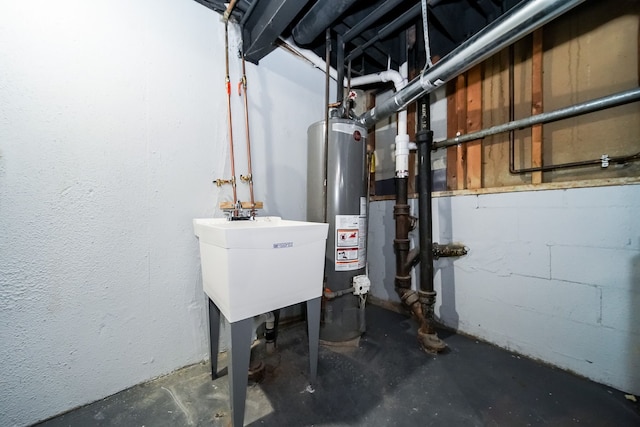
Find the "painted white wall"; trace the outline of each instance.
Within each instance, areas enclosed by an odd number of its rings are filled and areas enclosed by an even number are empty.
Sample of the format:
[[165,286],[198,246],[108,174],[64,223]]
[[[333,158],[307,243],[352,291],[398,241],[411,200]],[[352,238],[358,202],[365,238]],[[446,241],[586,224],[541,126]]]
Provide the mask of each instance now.
[[[525,355],[533,357],[627,392],[640,394],[640,221],[636,218],[640,204],[640,185],[620,186],[434,198],[433,202],[434,222],[434,240],[441,243],[460,242],[471,248],[468,255],[458,259],[441,259],[436,262],[436,314],[445,325]],[[373,229],[369,261],[371,266],[384,266],[385,272],[372,272],[374,296],[397,301],[393,287],[393,227],[392,202],[374,202],[370,210]]]
[[[103,2],[37,0],[29,2],[0,2],[0,276],[0,426],[27,425],[208,357],[206,317],[197,240],[192,231],[192,218],[218,216],[217,202],[229,197],[229,188],[216,189],[211,180],[229,177],[224,80],[223,31],[220,16],[191,0],[118,0]],[[303,220],[305,213],[306,129],[310,123],[322,119],[323,73],[282,51],[275,51],[257,67],[248,63],[256,198],[265,202],[265,214]],[[245,173],[241,99],[233,96],[238,158],[237,173]],[[238,60],[232,55],[232,85],[239,80]]]
[[[640,203],[640,185],[460,196],[438,197],[433,200],[433,240],[440,243],[460,242],[471,248],[469,254],[462,258],[436,260],[435,286],[438,296],[435,309],[440,321],[446,325],[513,351],[538,359],[624,391],[640,395],[640,222],[636,217]],[[373,296],[386,301],[400,302],[394,289],[395,270],[393,201],[371,202],[370,211],[368,257]],[[446,97],[443,91],[436,91],[432,96],[431,117],[435,140],[446,138]],[[434,168],[444,166],[440,156],[434,155]],[[409,200],[413,215],[417,215],[417,200]],[[413,245],[418,244],[416,231],[409,234]],[[412,271],[413,285],[416,288],[416,271]]]

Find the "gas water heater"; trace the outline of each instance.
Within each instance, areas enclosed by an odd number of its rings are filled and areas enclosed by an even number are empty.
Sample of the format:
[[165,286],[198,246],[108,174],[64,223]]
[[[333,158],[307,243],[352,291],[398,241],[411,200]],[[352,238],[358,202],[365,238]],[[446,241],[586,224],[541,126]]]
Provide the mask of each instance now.
[[[329,342],[345,342],[359,337],[365,331],[364,303],[369,282],[366,276],[367,245],[368,193],[367,129],[353,120],[338,118],[329,118],[328,143],[325,145],[325,121],[313,123],[308,130],[307,220],[314,222],[327,222],[329,226],[326,251],[325,276],[325,289],[322,308],[320,339]],[[326,194],[323,188],[326,177]]]

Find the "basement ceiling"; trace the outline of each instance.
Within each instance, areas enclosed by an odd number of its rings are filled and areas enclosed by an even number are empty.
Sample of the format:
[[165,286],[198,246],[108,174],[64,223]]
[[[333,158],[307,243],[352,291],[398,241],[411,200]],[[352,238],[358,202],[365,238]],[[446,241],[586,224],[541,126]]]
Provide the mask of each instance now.
[[[432,59],[442,57],[519,2],[514,0],[386,0],[238,0],[233,7],[230,19],[240,24],[243,29],[243,47],[246,59],[256,64],[286,39],[299,47],[311,50],[321,58],[325,58],[326,30],[330,28],[331,42],[331,66],[341,71],[337,64],[342,62],[344,73],[350,68],[353,77],[383,71],[389,68],[398,69],[399,65],[408,60],[411,68],[422,69],[426,61],[422,9],[422,3],[426,3],[428,12],[429,43]],[[228,4],[221,0],[194,0],[210,9],[223,14]]]

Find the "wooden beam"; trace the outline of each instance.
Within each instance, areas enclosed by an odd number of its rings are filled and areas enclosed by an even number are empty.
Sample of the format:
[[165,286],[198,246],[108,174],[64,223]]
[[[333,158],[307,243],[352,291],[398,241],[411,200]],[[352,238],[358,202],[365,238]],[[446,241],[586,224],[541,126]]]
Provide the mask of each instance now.
[[[466,133],[466,73],[457,77],[456,82],[456,91],[455,100],[457,129],[455,134],[462,134]],[[465,188],[465,178],[466,146],[465,144],[460,144],[455,147],[456,151],[456,189],[461,190]]]
[[[465,133],[475,132],[482,129],[482,63],[472,68],[467,72],[466,105],[466,126]],[[466,189],[477,189],[482,187],[482,139],[466,143]]]
[[[466,75],[462,74],[457,77],[454,83],[450,83],[449,90],[447,97],[448,101],[447,108],[447,126],[448,137],[454,137],[459,134],[464,134],[466,131]],[[465,185],[465,165],[466,147],[464,143],[460,145],[447,148],[447,188],[451,190],[457,190],[464,189]]]
[[[539,28],[533,32],[532,63],[532,115],[543,113],[543,29]],[[532,125],[531,152],[531,161],[532,167],[540,167],[543,163],[543,124]],[[532,172],[531,177],[531,184],[542,184],[542,172]]]
[[[456,81],[452,81],[447,84],[447,137],[451,138],[455,136],[458,129],[456,109]],[[457,189],[457,170],[456,166],[457,160],[457,147],[447,147],[447,190],[453,190]]]

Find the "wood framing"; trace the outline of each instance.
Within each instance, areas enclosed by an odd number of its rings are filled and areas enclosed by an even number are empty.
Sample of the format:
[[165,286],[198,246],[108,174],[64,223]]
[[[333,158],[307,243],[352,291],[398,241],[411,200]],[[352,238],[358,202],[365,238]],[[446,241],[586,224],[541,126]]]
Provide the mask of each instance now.
[[[535,115],[543,112],[543,29],[539,28],[533,32],[532,55],[532,105],[531,114]],[[543,124],[532,125],[531,136],[531,167],[541,167],[543,162]],[[542,172],[532,172],[531,177],[531,184],[542,184]]]
[[[467,72],[466,105],[466,126],[465,133],[471,133],[482,129],[482,64],[474,67]],[[476,189],[482,187],[482,139],[470,142],[466,144],[466,189]]]
[[[447,97],[448,122],[447,127],[447,131],[448,137],[455,137],[456,135],[465,133],[466,129],[466,75],[462,74],[455,79],[455,83],[452,83],[450,92]],[[459,190],[464,189],[465,183],[465,166],[466,144],[459,144],[461,145],[447,148],[447,188],[451,190]]]

